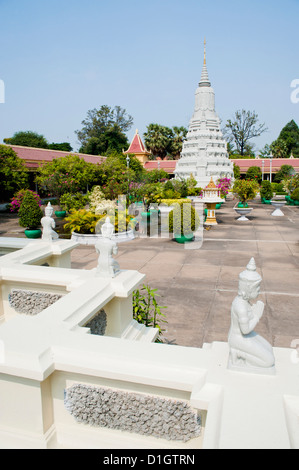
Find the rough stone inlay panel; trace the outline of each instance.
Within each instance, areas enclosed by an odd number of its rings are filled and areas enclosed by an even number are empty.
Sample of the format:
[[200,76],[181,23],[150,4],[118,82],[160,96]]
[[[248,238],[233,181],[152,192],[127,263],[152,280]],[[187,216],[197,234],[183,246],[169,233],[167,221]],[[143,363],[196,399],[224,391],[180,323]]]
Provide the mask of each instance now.
[[78,422],[94,426],[103,427],[141,434],[169,440],[186,441],[199,436],[201,428],[200,418],[194,410],[185,402],[176,400],[115,390],[107,388],[101,388],[79,384],[66,388],[64,401],[65,407]]
[[8,297],[11,307],[15,309],[19,313],[23,313],[29,315],[35,315],[39,313],[54,303],[62,297],[62,295],[44,292],[31,291],[27,290],[17,289],[13,289]]
[[105,333],[107,325],[107,317],[106,313],[104,309],[101,309],[99,313],[91,320],[84,326],[90,328],[90,330],[91,334],[96,335],[105,335]]

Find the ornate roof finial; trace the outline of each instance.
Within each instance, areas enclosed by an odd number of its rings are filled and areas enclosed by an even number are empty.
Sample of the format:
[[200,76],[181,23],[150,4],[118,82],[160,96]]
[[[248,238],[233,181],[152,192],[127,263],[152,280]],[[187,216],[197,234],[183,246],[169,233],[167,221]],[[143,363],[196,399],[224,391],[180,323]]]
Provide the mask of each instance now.
[[206,39],[204,39],[204,59],[203,68],[202,70],[201,79],[199,83],[199,87],[210,87],[211,85],[210,81],[209,80],[208,73],[206,65]]

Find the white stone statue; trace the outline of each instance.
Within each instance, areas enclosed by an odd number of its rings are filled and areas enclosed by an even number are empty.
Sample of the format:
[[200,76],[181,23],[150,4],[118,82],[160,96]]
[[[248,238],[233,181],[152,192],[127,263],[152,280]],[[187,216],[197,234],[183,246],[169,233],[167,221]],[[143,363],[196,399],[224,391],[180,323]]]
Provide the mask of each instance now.
[[110,223],[110,219],[111,218],[107,217],[101,229],[102,234],[102,238],[97,241],[95,248],[99,255],[98,263],[96,272],[98,276],[103,277],[114,277],[120,272],[120,268],[118,263],[112,256],[118,254],[118,248],[116,242],[111,239],[113,235],[114,231],[114,226]]
[[52,217],[53,211],[53,207],[52,207],[50,202],[48,202],[48,204],[45,209],[45,216],[41,219],[42,231],[42,240],[47,241],[51,241],[59,238],[57,233],[53,230],[55,227],[55,221]]
[[275,360],[272,347],[266,340],[253,331],[263,314],[264,303],[258,300],[255,304],[251,302],[258,297],[260,290],[260,285],[262,280],[261,276],[257,273],[254,258],[251,258],[246,270],[240,273],[239,278],[239,287],[237,297],[233,300],[231,308],[231,325],[228,338],[230,350],[228,368],[236,370],[241,370],[247,372],[252,372],[267,373],[271,374],[275,373]]

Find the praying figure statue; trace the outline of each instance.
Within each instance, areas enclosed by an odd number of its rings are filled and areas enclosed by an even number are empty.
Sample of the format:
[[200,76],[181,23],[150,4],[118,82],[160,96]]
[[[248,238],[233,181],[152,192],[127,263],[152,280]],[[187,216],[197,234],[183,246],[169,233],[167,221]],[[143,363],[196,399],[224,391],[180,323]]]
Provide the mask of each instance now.
[[229,360],[228,366],[230,369],[273,374],[275,371],[275,360],[272,347],[268,342],[254,331],[255,326],[257,325],[263,314],[264,308],[264,304],[261,300],[254,303],[251,302],[258,297],[260,290],[260,285],[262,280],[261,276],[257,273],[254,258],[251,258],[246,270],[240,273],[239,278],[238,296],[233,300],[231,308],[231,326],[229,332],[228,341],[230,349]]
[[110,219],[111,218],[107,217],[104,224],[101,228],[102,237],[97,242],[95,246],[96,251],[99,253],[99,256],[97,268],[97,275],[101,277],[114,277],[120,272],[120,268],[118,262],[112,257],[118,253],[118,248],[116,242],[112,240],[112,238],[114,231],[114,226],[110,223]]
[[47,241],[51,241],[57,239],[58,239],[58,234],[53,230],[55,227],[55,221],[52,217],[53,211],[53,207],[52,207],[50,202],[48,202],[48,204],[45,209],[45,215],[41,220],[41,224],[43,229],[42,232],[42,240]]

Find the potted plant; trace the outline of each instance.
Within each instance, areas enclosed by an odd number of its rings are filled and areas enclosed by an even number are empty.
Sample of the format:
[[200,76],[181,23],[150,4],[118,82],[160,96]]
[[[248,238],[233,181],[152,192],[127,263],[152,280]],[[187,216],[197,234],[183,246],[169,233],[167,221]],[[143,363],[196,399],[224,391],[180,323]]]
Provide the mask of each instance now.
[[168,222],[169,226],[169,232],[172,232],[175,240],[179,243],[183,243],[193,241],[194,237],[194,233],[199,226],[200,222],[199,216],[195,210],[189,202],[176,203],[173,210],[169,214]]
[[249,208],[247,201],[255,198],[259,190],[259,184],[254,180],[245,180],[239,179],[235,181],[232,189],[233,193],[238,197],[240,201],[237,207],[233,209],[241,216],[238,220],[244,221],[248,220],[246,216],[252,211],[252,208]]
[[264,204],[271,204],[271,200],[273,196],[273,189],[270,181],[265,180],[263,181],[262,181],[260,190],[261,202]]
[[43,217],[43,213],[40,207],[38,202],[32,192],[28,191],[24,196],[18,213],[20,226],[25,228],[25,233],[26,237],[31,238],[40,238],[42,233],[41,229],[39,228],[41,219]]
[[253,180],[245,180],[239,179],[234,182],[234,184],[232,190],[235,195],[239,198],[240,202],[243,207],[246,207],[247,201],[255,198],[259,190],[259,186],[257,182]]

